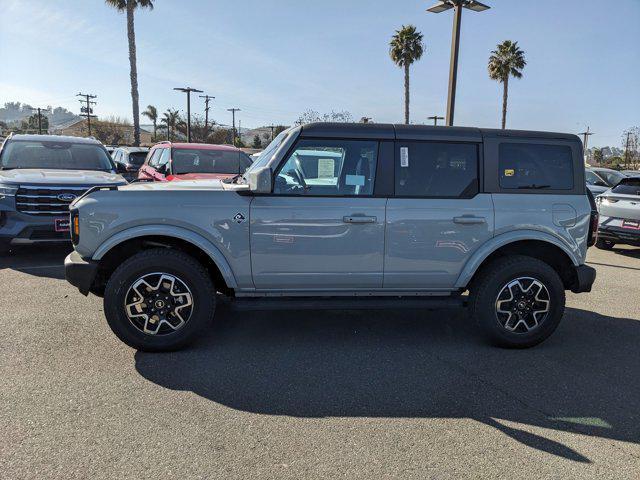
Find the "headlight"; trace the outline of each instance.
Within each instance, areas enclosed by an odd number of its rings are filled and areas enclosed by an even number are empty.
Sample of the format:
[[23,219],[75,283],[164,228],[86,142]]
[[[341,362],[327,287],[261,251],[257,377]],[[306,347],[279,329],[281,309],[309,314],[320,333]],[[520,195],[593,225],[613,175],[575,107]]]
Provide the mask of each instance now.
[[0,199],[2,199],[6,197],[14,197],[18,189],[18,186],[16,186],[8,184],[4,184],[0,183]]

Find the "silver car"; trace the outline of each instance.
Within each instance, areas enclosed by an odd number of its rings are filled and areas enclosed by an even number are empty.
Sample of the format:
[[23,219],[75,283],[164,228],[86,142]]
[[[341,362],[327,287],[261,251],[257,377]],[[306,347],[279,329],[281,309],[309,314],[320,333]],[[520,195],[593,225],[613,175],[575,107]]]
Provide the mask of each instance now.
[[587,248],[594,240],[598,216],[585,188],[582,143],[574,134],[405,125],[316,123],[292,128],[280,134],[245,173],[231,179],[141,183],[120,187],[96,188],[71,206],[72,237],[76,249],[65,260],[66,278],[84,294],[91,292],[104,297],[104,310],[110,327],[121,340],[138,349],[154,351],[177,349],[195,339],[213,316],[218,292],[238,308],[268,309],[429,308],[466,306],[491,343],[519,349],[539,344],[555,330],[564,314],[565,290],[588,292],[595,280],[595,270],[585,264]]
[[631,177],[624,179],[616,186],[596,198],[600,217],[599,221],[598,236],[596,246],[602,249],[611,249],[617,244],[623,244],[640,246],[640,177]]

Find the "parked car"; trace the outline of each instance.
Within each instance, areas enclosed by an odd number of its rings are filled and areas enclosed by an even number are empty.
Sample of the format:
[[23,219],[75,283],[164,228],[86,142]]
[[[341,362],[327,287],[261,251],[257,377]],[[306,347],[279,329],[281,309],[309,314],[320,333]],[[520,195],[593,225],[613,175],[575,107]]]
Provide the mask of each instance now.
[[622,179],[627,178],[627,175],[616,170],[598,167],[586,168],[585,179],[588,187],[594,195],[598,195],[608,190],[619,183]]
[[144,180],[162,181],[206,179],[222,179],[232,177],[243,173],[252,163],[250,157],[240,150],[232,146],[224,145],[161,142],[153,147],[149,153],[145,162],[139,170],[138,178]]
[[126,180],[130,181],[138,177],[138,171],[145,161],[145,160],[150,149],[146,147],[118,147],[113,152],[112,156],[118,172],[121,173]]
[[640,177],[640,171],[638,170],[622,170],[621,173],[622,173],[629,177]]
[[215,314],[216,292],[227,295],[235,308],[263,309],[426,308],[466,306],[487,337],[497,345],[522,348],[539,344],[555,330],[563,315],[566,291],[589,292],[596,272],[584,263],[588,246],[593,243],[598,221],[585,186],[582,144],[578,136],[566,134],[407,125],[317,123],[292,128],[280,133],[244,175],[225,180],[141,183],[95,190],[73,203],[71,210],[75,250],[65,260],[66,278],[82,292],[103,296],[107,323],[122,341],[141,350],[159,351],[179,348],[194,340]]
[[640,177],[630,177],[624,179],[610,190],[600,195],[596,199],[600,216],[596,247],[603,249],[611,249],[617,244],[623,244],[640,246]]
[[47,242],[69,242],[69,204],[88,189],[97,185],[123,185],[127,182],[115,172],[115,168],[105,148],[97,140],[72,137],[41,135],[9,135],[0,148],[0,250],[5,251],[11,246]]
[[116,145],[105,145],[105,148],[109,154],[110,155],[113,157],[113,152],[119,147]]

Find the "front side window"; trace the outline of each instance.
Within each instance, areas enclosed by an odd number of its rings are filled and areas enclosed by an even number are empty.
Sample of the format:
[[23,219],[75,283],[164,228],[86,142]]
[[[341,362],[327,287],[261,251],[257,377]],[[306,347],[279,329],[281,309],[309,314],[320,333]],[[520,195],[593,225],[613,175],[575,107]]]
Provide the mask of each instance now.
[[154,150],[153,151],[149,160],[148,164],[150,167],[157,168],[162,152],[167,150],[169,149],[162,148],[158,148]]
[[400,142],[396,143],[395,182],[395,195],[401,197],[469,198],[475,195],[479,191],[478,168],[478,148],[476,144],[465,143],[421,142]]
[[536,189],[569,190],[574,188],[573,169],[573,161],[572,152],[570,146],[520,143],[502,143],[499,148],[499,175],[500,187],[504,189]]
[[315,140],[305,139],[299,141],[294,150],[285,161],[279,170],[275,180],[274,193],[289,195],[350,196],[362,196],[373,195],[377,160],[378,142],[374,141],[348,140]]
[[133,152],[129,153],[129,163],[132,165],[137,166],[141,166],[144,162],[146,158],[147,154],[146,152]]
[[174,149],[172,156],[173,157],[172,164],[174,174],[203,173],[226,174],[236,174],[240,173],[239,151],[196,149]]
[[0,169],[55,169],[78,170],[94,170],[113,171],[112,159],[101,145],[86,143],[77,143],[57,141],[27,141],[15,140],[7,142],[0,157]]
[[606,182],[605,182],[594,173],[592,171],[586,170],[585,173],[585,179],[587,184],[592,185],[597,185],[606,186]]

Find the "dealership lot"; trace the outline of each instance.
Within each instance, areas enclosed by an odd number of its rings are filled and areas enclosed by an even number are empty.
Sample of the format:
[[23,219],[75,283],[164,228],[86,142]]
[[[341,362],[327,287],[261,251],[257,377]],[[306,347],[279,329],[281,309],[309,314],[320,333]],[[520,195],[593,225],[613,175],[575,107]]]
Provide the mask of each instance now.
[[640,458],[640,249],[622,248],[607,252],[590,248],[588,262],[599,271],[593,293],[568,296],[568,309],[558,332],[538,348],[522,351],[499,350],[484,345],[462,311],[376,311],[303,313],[238,313],[223,304],[210,332],[192,349],[169,354],[136,353],[117,340],[104,322],[101,299],[82,296],[63,280],[64,249],[24,249],[0,260],[0,478],[400,478],[470,478],[500,476],[526,478],[545,475],[556,478],[637,478]]

